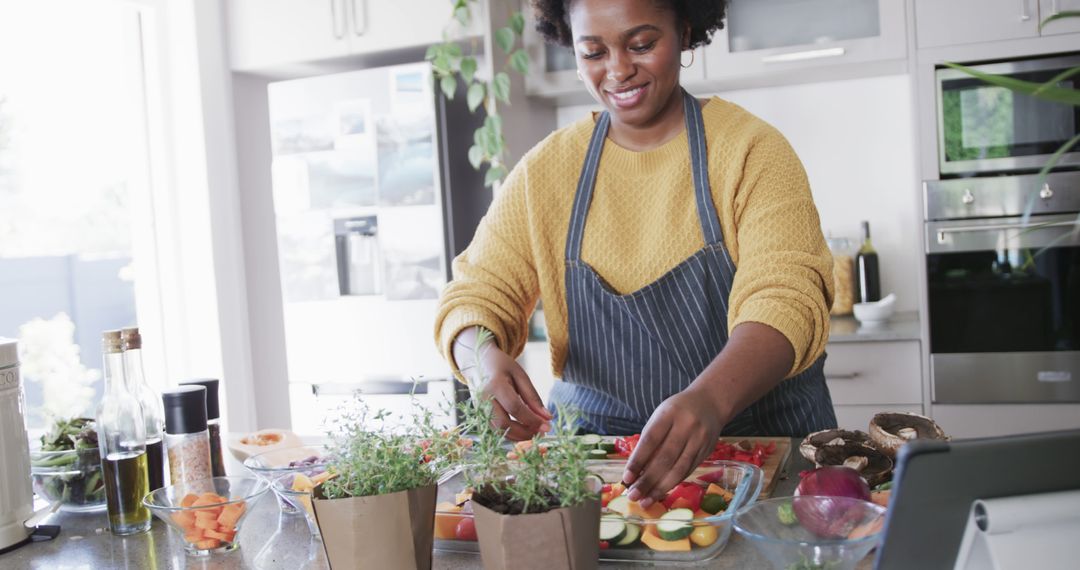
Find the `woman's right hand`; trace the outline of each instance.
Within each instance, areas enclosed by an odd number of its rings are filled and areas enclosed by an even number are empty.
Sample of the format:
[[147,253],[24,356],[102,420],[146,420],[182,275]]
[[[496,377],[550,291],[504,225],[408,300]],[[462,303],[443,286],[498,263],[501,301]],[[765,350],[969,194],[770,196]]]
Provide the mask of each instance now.
[[[491,341],[479,351],[475,350],[478,330],[474,327],[461,331],[454,342],[454,358],[464,376],[471,378],[483,377],[482,385],[470,387],[479,392],[479,397],[491,399],[493,404],[494,426],[507,431],[506,438],[516,441],[530,439],[536,434],[550,431],[552,415],[546,410],[528,375],[517,362]],[[483,375],[475,374],[477,366]]]

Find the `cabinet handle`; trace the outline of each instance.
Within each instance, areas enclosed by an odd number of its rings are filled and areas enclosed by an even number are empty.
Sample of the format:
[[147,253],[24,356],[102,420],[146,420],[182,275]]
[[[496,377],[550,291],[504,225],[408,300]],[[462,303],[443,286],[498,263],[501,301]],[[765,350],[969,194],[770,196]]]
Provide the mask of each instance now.
[[357,36],[361,36],[365,34],[367,21],[366,14],[366,0],[360,0],[361,3],[359,7],[357,3],[359,1],[357,0],[351,0],[352,8],[352,16],[354,32]]
[[852,380],[856,379],[860,377],[860,372],[850,372],[852,373],[834,374],[826,374],[825,377],[826,380]]
[[764,56],[760,59],[764,63],[777,63],[798,61],[843,56],[846,52],[845,48],[839,47],[818,49]]
[[339,16],[337,7],[339,0],[330,0],[330,7],[332,18],[332,34],[337,39],[343,39],[345,36],[345,22],[343,18],[340,20],[341,24],[341,31],[339,31]]
[[1027,0],[1020,0],[1020,21],[1026,21],[1030,20],[1030,16],[1028,12],[1027,4]]

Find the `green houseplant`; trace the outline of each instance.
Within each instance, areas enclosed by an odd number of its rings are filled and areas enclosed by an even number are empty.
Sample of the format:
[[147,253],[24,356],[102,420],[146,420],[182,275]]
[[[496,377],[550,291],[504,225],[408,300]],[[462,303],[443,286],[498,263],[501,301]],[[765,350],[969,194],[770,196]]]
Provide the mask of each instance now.
[[[511,9],[505,25],[492,31],[493,45],[498,46],[505,56],[504,65],[487,79],[479,72],[479,48],[476,41],[467,42],[468,54],[461,43],[449,31],[457,28],[466,29],[473,20],[473,9],[478,0],[451,0],[451,17],[442,43],[430,46],[424,58],[432,64],[433,76],[443,94],[453,100],[459,82],[465,86],[468,108],[473,112],[482,107],[486,114],[484,124],[474,132],[474,143],[468,151],[469,162],[478,170],[486,164],[485,185],[490,186],[508,175],[510,165],[506,162],[506,143],[503,136],[502,121],[498,111],[499,103],[510,104],[511,79],[508,72],[515,71],[525,76],[529,69],[530,59],[522,44],[525,20],[520,11]],[[487,53],[487,57],[494,61],[496,53]]]
[[[472,500],[480,551],[484,567],[489,569],[592,568],[598,564],[600,508],[597,490],[590,488],[595,479],[586,468],[587,448],[575,434],[576,419],[573,410],[559,409],[551,436],[542,440],[538,437],[515,448],[517,452],[510,456],[504,447],[504,431],[494,427],[491,400],[476,397],[464,404],[465,428],[474,439],[473,450],[463,465],[467,483],[473,490]],[[477,351],[483,351],[493,337],[489,331],[482,330],[477,339]],[[469,385],[475,390],[484,380],[481,373]]]
[[312,504],[331,568],[382,568],[427,569],[431,564],[437,482],[461,448],[456,431],[438,428],[430,410],[422,409],[414,399],[417,409],[413,416],[394,427],[392,414],[385,412],[370,414],[364,405],[342,415],[335,425],[328,469],[334,476],[314,488]]

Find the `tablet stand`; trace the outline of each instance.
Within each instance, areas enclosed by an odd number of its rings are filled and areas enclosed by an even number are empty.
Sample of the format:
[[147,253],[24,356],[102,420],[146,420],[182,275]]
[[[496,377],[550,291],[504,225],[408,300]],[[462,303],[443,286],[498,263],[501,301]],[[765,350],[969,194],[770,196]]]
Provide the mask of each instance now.
[[975,500],[972,505],[954,570],[1066,569],[1077,568],[1080,560],[1080,490],[1000,498]]

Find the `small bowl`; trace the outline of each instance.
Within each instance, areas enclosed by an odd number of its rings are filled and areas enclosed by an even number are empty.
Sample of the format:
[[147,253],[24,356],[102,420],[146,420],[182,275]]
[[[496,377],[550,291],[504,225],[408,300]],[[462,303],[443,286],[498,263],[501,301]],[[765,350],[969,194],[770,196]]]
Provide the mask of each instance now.
[[50,503],[60,502],[60,510],[68,512],[92,512],[104,510],[106,506],[104,482],[99,449],[94,448],[60,451],[48,451],[34,450],[30,452],[31,464],[31,476],[34,492]]
[[[185,551],[191,556],[205,556],[213,553],[233,551],[240,546],[238,536],[242,523],[250,511],[253,503],[269,490],[269,484],[261,479],[250,477],[218,477],[211,479],[168,486],[154,491],[143,498],[143,503],[156,516],[168,524],[183,539]],[[208,494],[217,495],[220,499],[212,501]]]
[[[324,445],[307,445],[295,447],[275,449],[248,457],[243,464],[246,468],[258,477],[263,479],[273,487],[273,483],[282,476],[302,472],[318,467],[324,468],[329,461],[328,446]],[[282,513],[293,514],[300,512],[297,506],[279,493],[275,487],[274,492],[279,498],[279,506]]]
[[871,326],[884,323],[891,317],[894,312],[895,306],[895,295],[891,294],[877,302],[857,303],[853,305],[854,316],[860,323]]
[[[734,516],[734,529],[755,546],[776,570],[791,568],[828,568],[832,570],[851,570],[881,541],[886,509],[869,501],[851,498],[818,496],[780,497],[758,502],[742,509]],[[808,528],[805,524],[812,517],[820,522],[815,529]]]
[[294,511],[303,513],[312,535],[317,538],[322,538],[315,516],[312,503],[312,491],[294,490],[294,480],[298,474],[302,474],[310,478],[325,472],[323,468],[309,468],[309,469],[279,476],[272,482],[271,487],[280,500],[285,503]]

